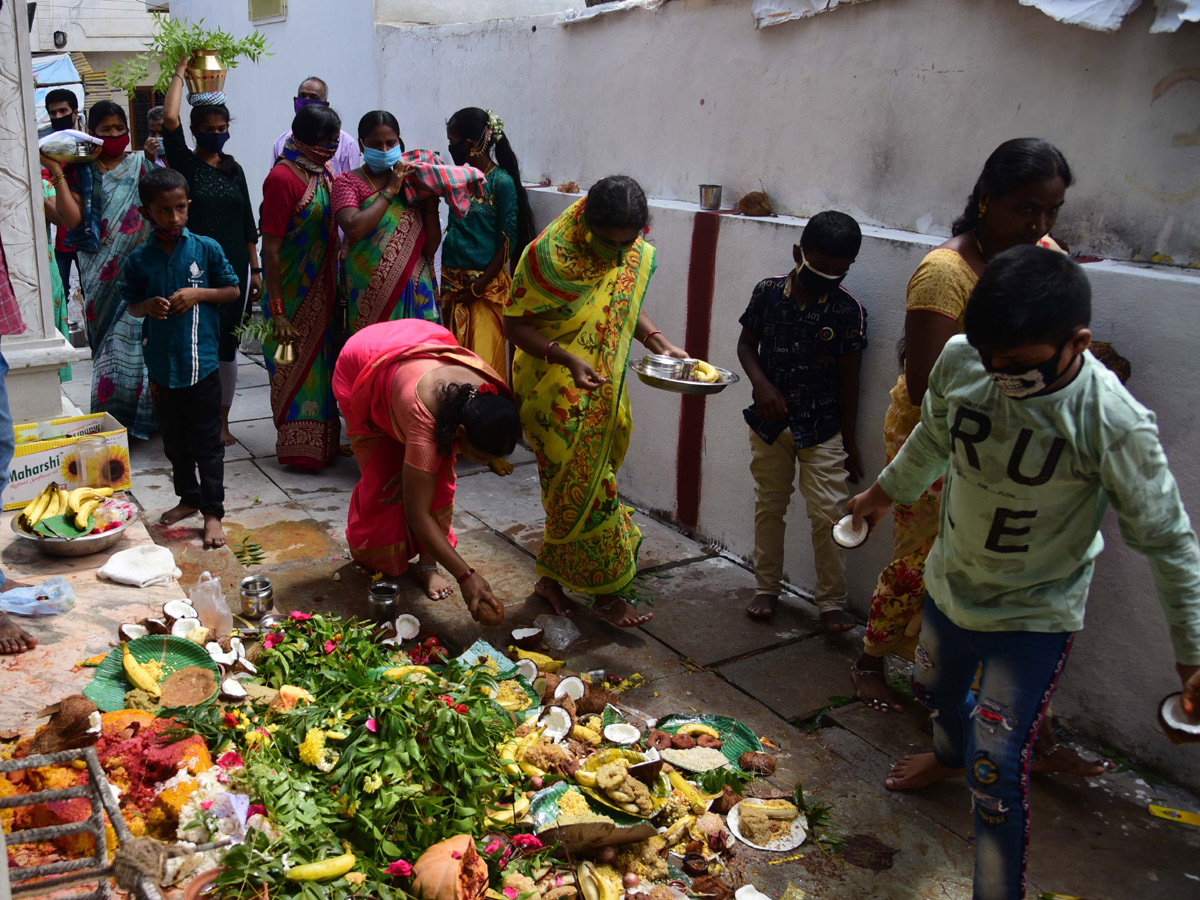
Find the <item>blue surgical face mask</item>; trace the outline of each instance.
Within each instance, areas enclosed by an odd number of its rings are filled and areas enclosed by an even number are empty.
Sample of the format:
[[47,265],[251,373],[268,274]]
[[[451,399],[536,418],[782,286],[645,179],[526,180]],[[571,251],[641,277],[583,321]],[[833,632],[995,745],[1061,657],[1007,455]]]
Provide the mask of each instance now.
[[367,146],[363,150],[363,159],[366,166],[373,172],[382,173],[390,170],[399,162],[403,151],[399,144],[384,152]]
[[198,147],[208,152],[220,153],[230,136],[229,132],[199,132],[194,135]]

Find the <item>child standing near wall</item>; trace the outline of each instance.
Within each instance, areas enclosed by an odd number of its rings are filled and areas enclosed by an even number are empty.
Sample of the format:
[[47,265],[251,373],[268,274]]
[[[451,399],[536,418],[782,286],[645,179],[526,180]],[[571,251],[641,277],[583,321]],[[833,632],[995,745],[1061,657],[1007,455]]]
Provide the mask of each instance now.
[[[1098,530],[1111,501],[1126,544],[1147,556],[1171,633],[1186,715],[1200,715],[1200,549],[1159,441],[1154,418],[1087,349],[1090,341],[1090,288],[1081,267],[1059,252],[1021,245],[998,255],[984,271],[965,308],[966,337],[952,337],[932,370],[917,429],[871,488],[851,500],[847,509],[874,527],[892,502],[911,503],[937,478],[946,475],[939,530],[925,569],[926,600],[912,683],[917,697],[933,711],[934,752],[903,758],[885,781],[890,790],[914,789],[965,772],[973,797],[976,841],[975,900],[1023,898],[1029,826],[1028,776],[1035,736],[1083,619],[1087,592],[1103,542]],[[982,667],[977,700],[969,688]]]
[[797,267],[789,275],[762,280],[755,288],[749,306],[741,318],[738,357],[753,386],[753,404],[743,413],[750,428],[751,470],[756,486],[754,558],[758,591],[746,611],[754,619],[772,616],[783,578],[785,515],[795,485],[797,461],[800,469],[799,483],[811,523],[817,578],[815,597],[822,623],[833,634],[851,629],[855,622],[846,609],[845,553],[833,542],[830,523],[840,517],[848,495],[847,480],[857,482],[862,473],[855,436],[861,354],[866,347],[866,311],[854,296],[840,286],[862,245],[858,222],[842,212],[824,211],[811,218],[792,254]]
[[146,173],[139,184],[140,212],[153,226],[155,236],[134,251],[125,263],[120,289],[131,316],[143,319],[143,347],[156,414],[162,428],[164,452],[173,465],[173,483],[181,503],[162,515],[161,523],[169,525],[200,512],[204,520],[204,546],[211,549],[226,544],[221,522],[224,512],[222,418],[222,395],[218,369],[218,348],[221,325],[217,304],[239,300],[239,279],[216,241],[187,231],[189,199],[187,179],[175,169],[159,168]]

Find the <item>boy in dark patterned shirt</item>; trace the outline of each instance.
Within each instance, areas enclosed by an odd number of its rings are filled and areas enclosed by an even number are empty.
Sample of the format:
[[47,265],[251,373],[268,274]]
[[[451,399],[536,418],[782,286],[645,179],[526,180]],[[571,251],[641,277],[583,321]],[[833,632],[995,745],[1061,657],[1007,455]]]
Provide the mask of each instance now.
[[799,484],[811,523],[817,580],[814,595],[823,626],[833,634],[851,629],[855,622],[847,610],[844,552],[833,542],[830,523],[842,517],[848,497],[847,481],[857,482],[862,473],[855,437],[861,353],[866,347],[866,311],[853,295],[839,286],[861,248],[861,232],[855,219],[837,211],[824,211],[811,218],[792,254],[797,265],[790,274],[760,281],[741,320],[738,356],[753,386],[753,404],[743,413],[751,429],[752,471],[756,484],[755,553],[757,592],[746,612],[755,619],[772,616],[783,576],[785,515],[795,485],[797,460],[800,468]]

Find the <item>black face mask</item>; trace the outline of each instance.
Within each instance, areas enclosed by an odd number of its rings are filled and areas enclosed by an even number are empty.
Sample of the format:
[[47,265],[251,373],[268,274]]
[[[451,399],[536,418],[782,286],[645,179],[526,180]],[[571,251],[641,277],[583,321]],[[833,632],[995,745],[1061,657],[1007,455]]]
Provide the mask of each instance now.
[[460,141],[449,144],[448,149],[451,157],[455,165],[462,166],[467,163],[468,155],[467,147],[465,141]]
[[52,131],[60,131],[72,128],[74,116],[72,113],[67,115],[50,119],[50,126]]

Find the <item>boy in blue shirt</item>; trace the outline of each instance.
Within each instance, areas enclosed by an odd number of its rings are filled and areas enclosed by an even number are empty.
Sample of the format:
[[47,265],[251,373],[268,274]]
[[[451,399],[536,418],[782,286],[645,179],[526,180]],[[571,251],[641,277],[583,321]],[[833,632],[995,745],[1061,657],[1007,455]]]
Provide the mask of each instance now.
[[788,275],[765,279],[756,286],[742,319],[737,355],[753,387],[753,405],[743,412],[750,429],[751,470],[755,483],[755,549],[756,595],[745,611],[754,619],[772,616],[783,578],[785,517],[796,482],[796,467],[799,462],[799,486],[810,518],[817,579],[814,596],[823,626],[833,634],[851,629],[855,622],[846,609],[845,553],[832,540],[831,523],[840,517],[848,496],[847,480],[857,482],[861,469],[855,438],[861,353],[866,347],[866,311],[853,295],[840,286],[861,245],[861,231],[855,219],[838,211],[825,211],[811,217],[792,253],[797,267]]
[[[1089,352],[1090,288],[1081,267],[1059,252],[1020,245],[997,256],[985,269],[967,304],[964,336],[950,339],[932,370],[918,427],[872,487],[851,500],[847,511],[875,527],[892,502],[911,503],[937,478],[946,475],[939,531],[924,572],[927,593],[912,685],[918,698],[933,711],[933,753],[904,757],[885,782],[892,791],[912,789],[965,773],[973,797],[976,845],[974,900],[1013,900],[1024,897],[1029,818],[1028,776],[1035,736],[1067,659],[1074,634],[1082,628],[1086,596],[1103,540],[1098,530],[1111,502],[1126,545],[1146,555],[1169,624],[1186,716],[1200,717],[1200,550],[1158,437],[1154,414],[1137,402],[1114,375]],[[978,698],[970,688],[981,666]]]
[[143,319],[143,347],[156,414],[162,429],[164,450],[173,467],[173,483],[180,502],[159,520],[167,526],[200,512],[204,519],[203,536],[205,548],[223,547],[223,467],[224,445],[221,439],[221,389],[218,370],[219,313],[216,304],[238,300],[238,278],[215,240],[190,233],[186,228],[190,202],[186,178],[174,169],[162,168],[147,173],[139,183],[140,212],[153,226],[155,236],[128,256],[119,288],[132,316]]

